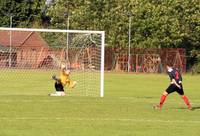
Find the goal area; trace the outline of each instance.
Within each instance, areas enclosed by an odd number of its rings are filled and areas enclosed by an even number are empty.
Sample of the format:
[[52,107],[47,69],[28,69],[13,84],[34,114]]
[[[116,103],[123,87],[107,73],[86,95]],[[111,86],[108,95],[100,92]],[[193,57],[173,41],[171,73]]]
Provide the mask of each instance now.
[[55,91],[54,85],[54,81],[51,79],[52,75],[57,75],[59,78],[60,63],[65,63],[67,67],[71,72],[70,79],[77,82],[77,86],[72,89],[65,87],[65,91],[67,96],[83,96],[104,97],[104,53],[105,31],[72,30],[48,29],[38,29],[16,28],[6,28],[0,27],[0,68],[1,74],[0,78],[1,82],[0,89],[0,95],[46,95],[51,92]]

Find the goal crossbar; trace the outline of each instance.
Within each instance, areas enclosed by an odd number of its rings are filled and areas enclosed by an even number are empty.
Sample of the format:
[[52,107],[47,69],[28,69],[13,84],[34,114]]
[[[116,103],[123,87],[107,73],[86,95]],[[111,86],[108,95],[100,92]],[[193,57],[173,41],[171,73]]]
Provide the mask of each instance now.
[[101,34],[105,34],[105,32],[104,31],[100,31],[86,30],[70,30],[56,29],[39,29],[25,28],[14,28],[0,27],[0,30],[5,30],[10,31],[8,30],[15,31],[27,31],[42,32],[55,32],[56,34],[56,32],[71,33],[92,33]]

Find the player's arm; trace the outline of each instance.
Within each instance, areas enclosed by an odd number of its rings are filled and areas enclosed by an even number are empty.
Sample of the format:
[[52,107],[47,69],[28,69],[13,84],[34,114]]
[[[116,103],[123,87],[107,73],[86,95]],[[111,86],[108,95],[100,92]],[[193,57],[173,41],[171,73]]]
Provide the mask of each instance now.
[[61,82],[61,80],[60,79],[55,76],[57,75],[53,75],[52,78],[54,80],[57,82]]
[[171,72],[168,72],[169,78],[170,76],[171,84],[175,84],[178,88],[181,88],[181,86],[177,83],[175,79],[175,75]]
[[172,79],[172,83],[174,84],[179,88],[181,88],[181,86],[177,83],[175,79]]
[[69,76],[71,74],[70,70],[66,69],[65,68],[64,73]]

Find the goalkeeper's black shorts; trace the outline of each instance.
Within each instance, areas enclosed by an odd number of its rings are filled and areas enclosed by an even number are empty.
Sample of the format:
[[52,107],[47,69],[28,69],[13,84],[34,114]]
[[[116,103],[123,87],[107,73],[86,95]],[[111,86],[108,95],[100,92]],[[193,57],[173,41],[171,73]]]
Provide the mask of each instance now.
[[56,91],[63,91],[64,93],[64,88],[62,84],[59,82],[55,82],[55,87]]
[[170,84],[168,88],[167,87],[166,91],[168,94],[172,93],[176,91],[179,95],[184,95],[183,87],[182,84],[178,84],[182,87],[180,88],[179,88],[174,84]]

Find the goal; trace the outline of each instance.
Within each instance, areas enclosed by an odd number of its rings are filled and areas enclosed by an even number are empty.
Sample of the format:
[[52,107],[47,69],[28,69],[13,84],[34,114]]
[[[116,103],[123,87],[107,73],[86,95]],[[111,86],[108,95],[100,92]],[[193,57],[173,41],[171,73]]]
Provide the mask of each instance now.
[[71,79],[77,81],[77,86],[73,89],[66,88],[66,94],[69,96],[85,96],[104,97],[104,52],[105,32],[103,31],[72,30],[44,29],[37,29],[15,28],[4,28],[0,27],[0,70],[1,74],[0,78],[3,83],[0,87],[1,91],[0,95],[16,94],[19,95],[46,95],[54,90],[54,81],[50,79],[52,75],[55,74],[59,77],[59,67],[61,63],[66,63],[67,68],[71,70]]

